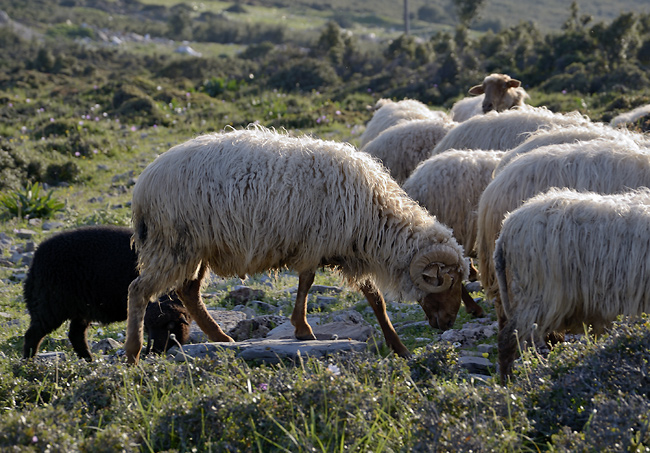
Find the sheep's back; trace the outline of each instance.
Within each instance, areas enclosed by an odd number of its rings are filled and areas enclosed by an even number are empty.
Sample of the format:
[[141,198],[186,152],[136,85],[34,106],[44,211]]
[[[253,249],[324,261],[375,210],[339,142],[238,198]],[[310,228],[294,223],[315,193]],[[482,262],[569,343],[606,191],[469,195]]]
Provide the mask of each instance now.
[[[139,177],[133,193],[133,219],[137,231],[142,223],[146,226],[146,239],[135,237],[141,263],[150,263],[160,250],[170,250],[175,261],[182,262],[197,258],[209,263],[213,271],[220,275],[250,274],[286,265],[297,270],[317,268],[320,259],[353,254],[352,249],[364,243],[379,243],[382,230],[375,224],[384,216],[395,222],[414,225],[431,223],[433,219],[404,193],[378,162],[347,144],[302,137],[292,137],[263,129],[246,130],[202,136],[175,147],[157,158]],[[353,252],[363,255],[363,249]]]
[[55,319],[66,319],[82,317],[89,320],[107,323],[125,320],[127,311],[127,289],[132,280],[137,277],[135,252],[130,248],[131,228],[103,226],[82,228],[59,233],[42,242],[37,248],[24,285],[24,296],[27,307],[32,316],[51,316]]
[[633,315],[650,311],[650,288],[647,278],[650,267],[650,189],[643,188],[636,191],[607,195],[563,189],[553,189],[532,198],[505,218],[497,247],[504,258],[510,278],[508,282],[509,300],[507,309],[509,316],[515,313],[522,336],[526,335],[533,323],[537,323],[539,332],[564,331],[583,332],[582,323],[592,324],[597,332],[621,314]]

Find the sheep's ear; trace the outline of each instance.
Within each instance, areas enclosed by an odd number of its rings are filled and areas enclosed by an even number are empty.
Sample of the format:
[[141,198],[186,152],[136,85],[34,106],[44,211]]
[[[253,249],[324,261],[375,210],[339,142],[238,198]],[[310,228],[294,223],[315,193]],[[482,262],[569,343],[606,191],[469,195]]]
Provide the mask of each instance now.
[[477,95],[484,94],[484,89],[482,85],[477,85],[470,88],[469,93],[473,95]]
[[512,80],[508,81],[508,88],[517,88],[521,86],[521,82],[520,81],[515,79],[510,79]]

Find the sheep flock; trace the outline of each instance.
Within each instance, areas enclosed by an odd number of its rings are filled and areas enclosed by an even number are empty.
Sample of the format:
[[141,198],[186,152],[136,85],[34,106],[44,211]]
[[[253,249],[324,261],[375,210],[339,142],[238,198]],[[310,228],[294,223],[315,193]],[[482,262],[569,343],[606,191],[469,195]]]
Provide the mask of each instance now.
[[[130,248],[124,248],[126,230],[97,233],[120,243],[121,251],[109,270],[90,257],[76,257],[102,288],[108,288],[107,275],[122,279],[111,297],[122,302],[113,309],[85,304],[93,290],[79,282],[78,270],[62,273],[57,282],[48,282],[42,269],[61,262],[60,251],[48,252],[48,240],[36,257],[24,288],[33,323],[25,335],[25,358],[36,354],[42,337],[70,318],[70,338],[79,357],[92,360],[84,333],[90,321],[111,322],[124,319],[128,309],[125,350],[128,363],[139,363],[146,328],[156,353],[168,348],[169,331],[157,332],[152,320],[179,325],[177,337],[186,342],[182,327],[193,319],[213,342],[234,342],[208,313],[200,293],[209,271],[223,277],[249,275],[285,267],[297,272],[299,283],[291,319],[298,341],[316,339],[306,317],[308,292],[320,267],[336,268],[351,286],[364,294],[376,317],[387,345],[399,356],[410,356],[386,313],[386,299],[418,302],[431,328],[445,330],[453,326],[462,302],[469,313],[482,317],[484,309],[471,298],[465,286],[468,279],[479,279],[486,296],[483,304],[493,304],[499,325],[498,345],[500,377],[505,385],[513,372],[519,345],[533,347],[562,337],[565,332],[604,331],[618,315],[635,315],[650,311],[650,287],[646,288],[650,251],[650,142],[647,135],[623,127],[650,110],[644,105],[607,123],[595,123],[579,112],[557,113],[543,106],[533,106],[521,82],[504,74],[490,74],[448,110],[435,109],[415,99],[378,99],[358,145],[267,129],[257,125],[196,136],[162,153],[144,169],[133,188]],[[60,282],[69,283],[62,293],[75,299],[45,297]],[[72,250],[83,237],[77,231],[63,246]],[[147,312],[148,304],[167,293],[175,296],[158,300],[154,314]]]

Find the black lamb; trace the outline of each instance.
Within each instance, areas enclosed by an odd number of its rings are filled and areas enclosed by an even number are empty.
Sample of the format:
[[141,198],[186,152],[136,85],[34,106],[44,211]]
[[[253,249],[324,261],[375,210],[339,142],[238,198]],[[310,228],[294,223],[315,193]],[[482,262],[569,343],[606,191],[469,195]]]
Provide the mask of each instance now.
[[[23,357],[29,358],[37,354],[42,339],[63,324],[66,320],[70,320],[68,336],[76,355],[90,362],[92,357],[87,340],[87,330],[91,322],[99,322],[105,324],[127,320],[128,286],[138,275],[136,268],[137,257],[130,244],[132,233],[131,228],[111,226],[89,226],[58,233],[42,242],[35,252],[23,289],[24,298],[31,318],[30,325],[24,336]],[[173,325],[178,342],[188,339],[183,330],[190,319],[181,303],[181,308],[176,307],[163,324],[157,324],[151,327],[150,334],[159,337],[168,335],[168,327]],[[160,312],[161,306],[154,302],[151,307]]]

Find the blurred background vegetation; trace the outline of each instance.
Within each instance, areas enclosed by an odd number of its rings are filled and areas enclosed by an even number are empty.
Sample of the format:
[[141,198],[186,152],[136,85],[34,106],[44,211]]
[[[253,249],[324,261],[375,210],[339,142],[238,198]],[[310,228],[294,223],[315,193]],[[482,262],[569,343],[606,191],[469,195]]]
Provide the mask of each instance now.
[[494,0],[340,1],[321,2],[273,0],[180,2],[168,0],[18,0],[0,2],[0,189],[38,183],[54,185],[91,179],[80,159],[117,156],[138,146],[117,135],[133,130],[150,133],[157,128],[182,137],[256,122],[270,127],[294,129],[356,143],[359,131],[372,114],[371,108],[378,98],[415,98],[437,109],[447,109],[490,72],[502,72],[521,80],[531,96],[530,103],[559,111],[577,110],[597,121],[608,121],[619,112],[650,102],[648,67],[650,63],[650,5],[640,0],[572,3]]

